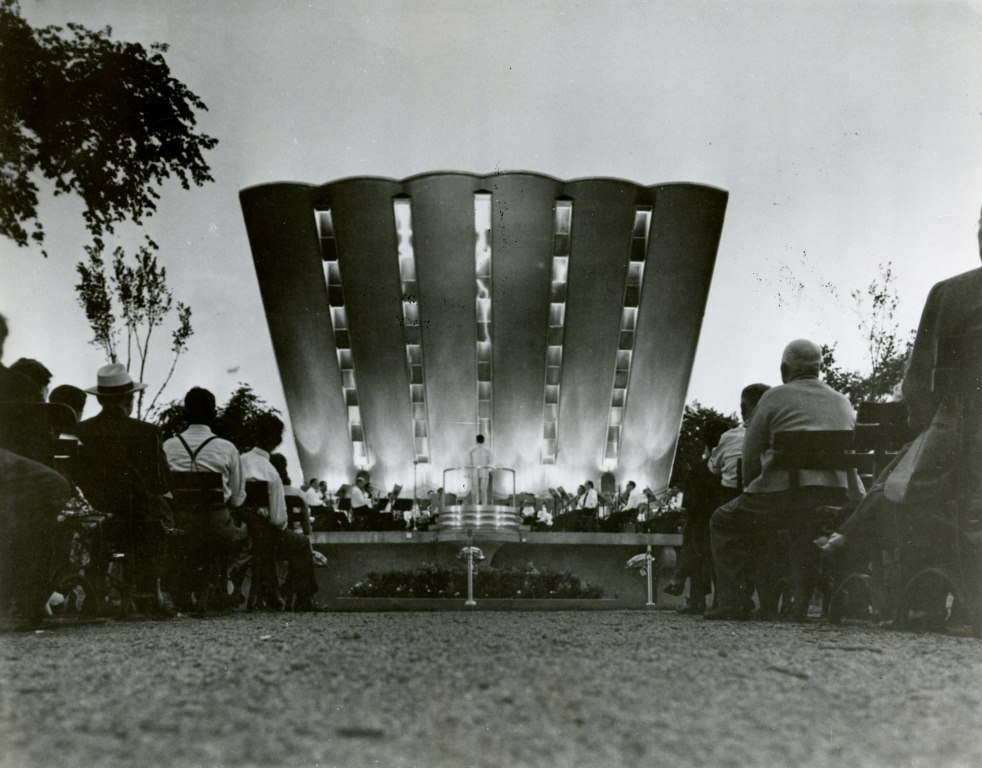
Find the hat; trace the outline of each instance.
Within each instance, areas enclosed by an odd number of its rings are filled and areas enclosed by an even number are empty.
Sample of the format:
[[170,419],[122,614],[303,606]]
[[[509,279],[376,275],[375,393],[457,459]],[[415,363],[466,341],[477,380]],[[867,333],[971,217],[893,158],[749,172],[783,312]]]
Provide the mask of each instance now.
[[103,396],[123,395],[143,390],[147,385],[133,380],[123,364],[110,364],[100,368],[97,373],[97,386],[85,389],[85,391],[92,394]]

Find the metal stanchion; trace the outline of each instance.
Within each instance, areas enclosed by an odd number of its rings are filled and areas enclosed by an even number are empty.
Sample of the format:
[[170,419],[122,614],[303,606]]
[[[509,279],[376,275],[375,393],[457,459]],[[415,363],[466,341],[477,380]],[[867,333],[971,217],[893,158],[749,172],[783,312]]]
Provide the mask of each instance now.
[[649,544],[646,551],[647,592],[647,600],[646,607],[652,607],[657,605],[654,599],[653,568],[653,558],[651,545]]

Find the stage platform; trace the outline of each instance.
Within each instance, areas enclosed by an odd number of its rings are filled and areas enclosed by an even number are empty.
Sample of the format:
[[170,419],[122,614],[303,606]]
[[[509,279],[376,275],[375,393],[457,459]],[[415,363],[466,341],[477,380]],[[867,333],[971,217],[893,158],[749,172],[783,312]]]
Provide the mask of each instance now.
[[[633,556],[644,552],[649,543],[657,559],[656,578],[675,566],[674,548],[681,546],[681,534],[531,532],[521,529],[507,531],[479,530],[473,532],[472,541],[485,555],[483,566],[527,568],[530,563],[540,570],[568,571],[585,582],[602,587],[610,605],[638,602],[644,605],[647,597],[646,580],[634,569],[625,569],[625,563]],[[318,599],[325,601],[348,597],[353,586],[370,572],[411,569],[429,563],[448,565],[458,563],[458,553],[470,541],[467,530],[440,530],[421,532],[366,531],[316,532],[310,537],[314,548],[328,558],[328,566],[316,569],[319,587]],[[669,598],[664,594],[655,596],[659,603]]]

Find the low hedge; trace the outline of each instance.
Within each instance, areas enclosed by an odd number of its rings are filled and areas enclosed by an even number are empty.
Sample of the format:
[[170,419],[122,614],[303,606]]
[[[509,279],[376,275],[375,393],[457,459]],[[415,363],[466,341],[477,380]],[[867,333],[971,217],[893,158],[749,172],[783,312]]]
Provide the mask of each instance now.
[[[568,572],[525,570],[514,568],[494,568],[484,565],[475,568],[473,587],[475,598],[495,599],[506,598],[564,598],[597,599],[603,597],[603,589],[586,583]],[[376,598],[444,598],[467,597],[467,574],[465,565],[446,566],[429,563],[414,569],[397,571],[371,572],[350,589],[351,597]]]

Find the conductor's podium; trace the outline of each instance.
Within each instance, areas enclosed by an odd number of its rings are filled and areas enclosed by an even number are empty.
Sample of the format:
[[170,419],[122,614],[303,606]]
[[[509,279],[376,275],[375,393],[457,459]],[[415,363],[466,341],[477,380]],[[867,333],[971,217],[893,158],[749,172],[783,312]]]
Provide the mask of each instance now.
[[521,511],[513,506],[489,504],[461,504],[447,506],[443,508],[435,525],[431,526],[432,529],[442,531],[519,531],[522,525]]

